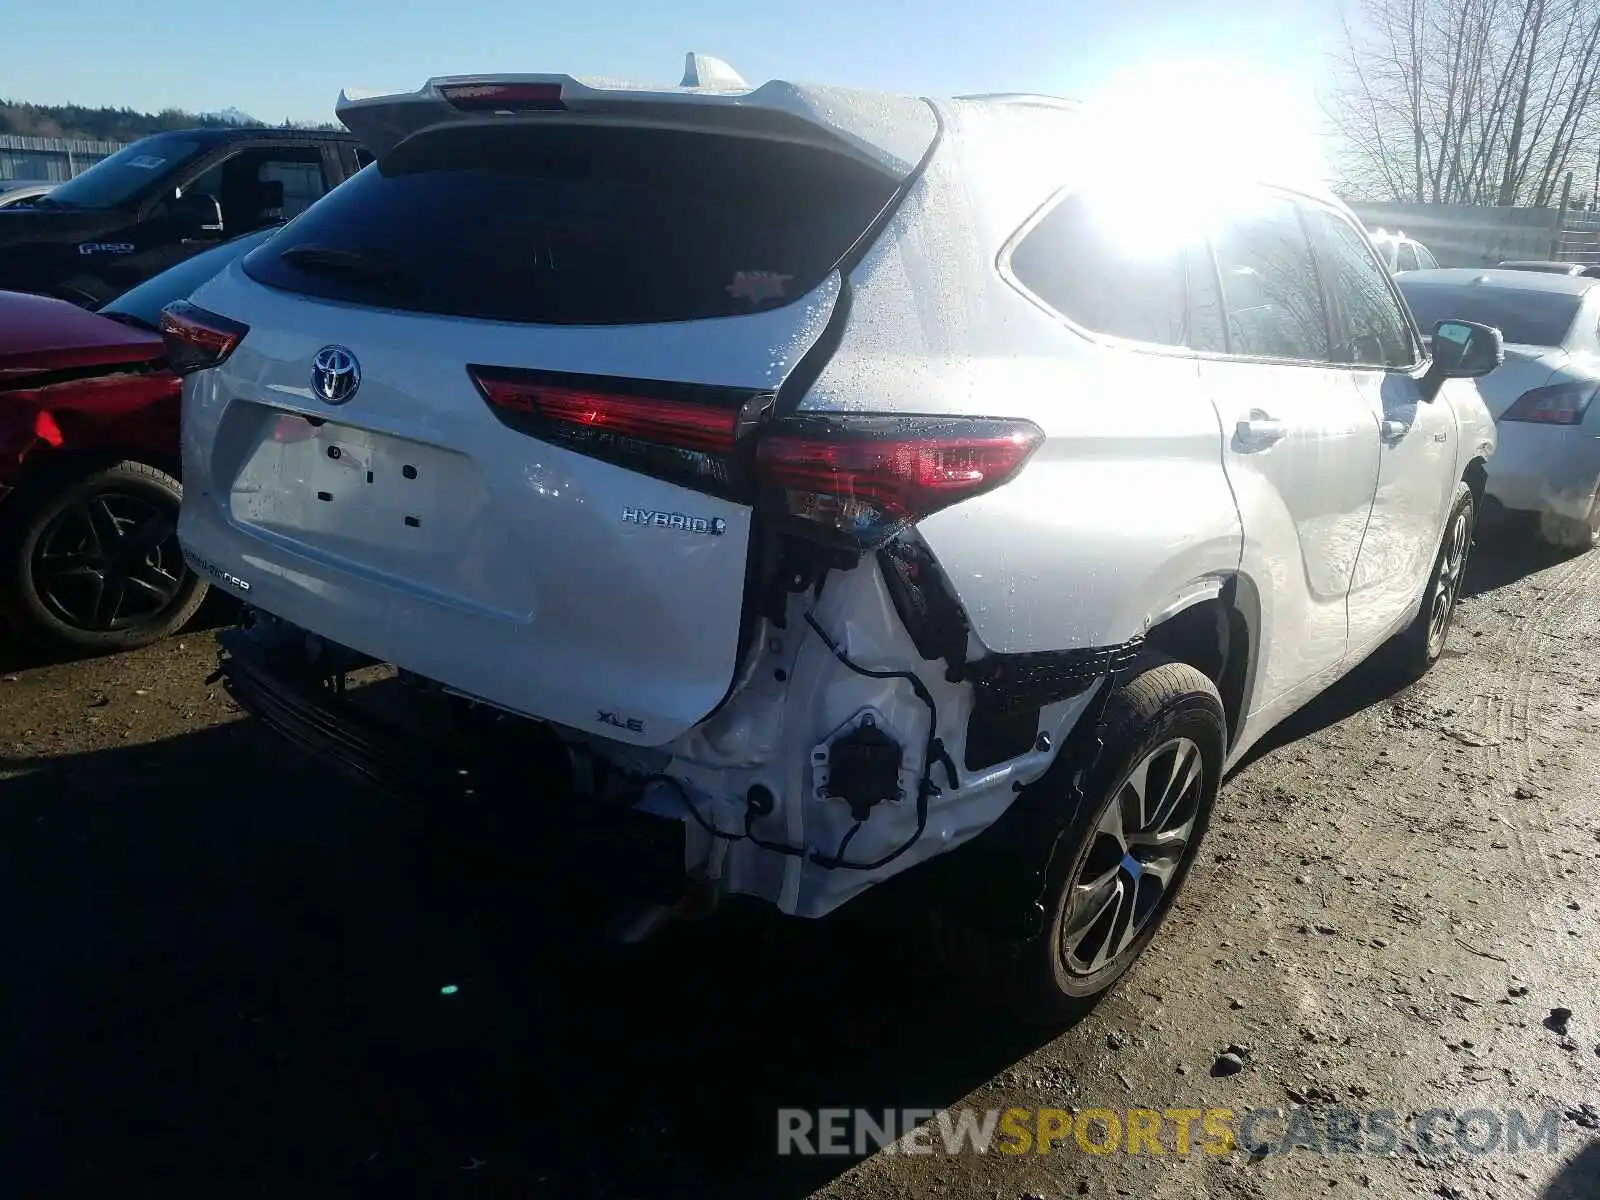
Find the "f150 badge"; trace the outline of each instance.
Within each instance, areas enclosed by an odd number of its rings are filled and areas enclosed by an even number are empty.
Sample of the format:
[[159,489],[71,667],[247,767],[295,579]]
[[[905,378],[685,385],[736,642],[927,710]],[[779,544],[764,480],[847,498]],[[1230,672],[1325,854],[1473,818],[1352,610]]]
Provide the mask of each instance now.
[[727,522],[721,517],[708,518],[635,507],[628,507],[623,509],[622,518],[624,522],[645,526],[720,536],[726,532]]
[[123,242],[91,242],[78,244],[79,255],[113,254],[132,254],[136,248],[134,244]]

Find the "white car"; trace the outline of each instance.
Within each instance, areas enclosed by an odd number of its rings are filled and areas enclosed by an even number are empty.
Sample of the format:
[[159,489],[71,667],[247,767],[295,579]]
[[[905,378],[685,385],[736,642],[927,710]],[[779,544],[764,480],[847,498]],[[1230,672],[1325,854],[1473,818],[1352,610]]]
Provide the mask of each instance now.
[[[792,916],[819,917],[894,876],[943,947],[1024,1011],[1061,1017],[1110,988],[1154,932],[1194,859],[1226,769],[1270,728],[1391,639],[1418,673],[1443,650],[1495,430],[1470,382],[1501,359],[1493,329],[1446,324],[1432,360],[1362,227],[1328,194],[1231,178],[1192,182],[1193,237],[1155,246],[1145,215],[1162,187],[1129,190],[1128,163],[1074,104],[1020,96],[935,101],[771,82],[757,88],[693,56],[683,86],[641,89],[556,74],[435,79],[414,93],[341,101],[337,111],[378,160],[166,316],[170,361],[184,379],[182,542],[196,570],[252,606],[253,624],[224,636],[223,678],[241,704],[292,737],[397,790],[483,789],[479,739],[507,726],[496,784],[560,839],[579,816],[663,831],[678,891],[754,894]],[[440,749],[377,724],[337,690],[353,666],[393,663],[421,697],[446,695],[466,732]],[[516,768],[554,746],[570,767],[571,789]]]
[[1500,329],[1506,346],[1506,363],[1478,383],[1479,388],[1498,425],[1498,451],[1488,477],[1487,496],[1510,512],[1533,514],[1542,540],[1558,547],[1587,550],[1600,541],[1600,406],[1594,403],[1600,392],[1600,279],[1514,270],[1445,270],[1408,275],[1398,282],[1417,319],[1424,324],[1446,312]]
[[1439,264],[1430,250],[1420,242],[1400,232],[1391,233],[1380,229],[1372,233],[1373,243],[1391,274],[1399,274],[1438,268]]
[[56,185],[50,182],[22,180],[0,180],[0,209],[29,204],[53,190]]

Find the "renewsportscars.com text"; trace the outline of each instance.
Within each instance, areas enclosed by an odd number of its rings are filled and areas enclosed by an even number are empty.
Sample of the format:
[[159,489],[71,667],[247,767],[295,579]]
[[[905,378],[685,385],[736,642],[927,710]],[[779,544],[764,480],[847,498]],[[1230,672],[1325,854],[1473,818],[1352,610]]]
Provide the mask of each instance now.
[[1479,1155],[1559,1152],[1560,1110],[1433,1109],[1405,1116],[1388,1109],[1279,1110],[1275,1109],[1177,1108],[1082,1109],[1013,1107],[1005,1109],[778,1109],[777,1152],[785,1156],[859,1156],[879,1152],[906,1154],[1048,1154],[1054,1152],[1162,1155],[1225,1155],[1240,1147],[1257,1154],[1287,1153],[1297,1149],[1314,1153],[1386,1155],[1407,1144],[1429,1155]]

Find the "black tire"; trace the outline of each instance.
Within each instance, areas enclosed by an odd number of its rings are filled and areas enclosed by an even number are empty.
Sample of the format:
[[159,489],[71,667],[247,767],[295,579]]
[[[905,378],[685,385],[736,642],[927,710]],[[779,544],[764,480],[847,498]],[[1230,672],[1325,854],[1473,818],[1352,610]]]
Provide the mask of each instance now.
[[[1105,716],[1102,755],[1083,788],[1084,799],[1062,835],[1046,879],[1044,932],[1019,946],[966,948],[953,959],[975,985],[1023,1019],[1057,1025],[1077,1019],[1114,987],[1158,930],[1189,872],[1208,825],[1220,784],[1226,744],[1226,718],[1217,688],[1211,680],[1188,664],[1153,659],[1110,697]],[[1103,827],[1128,809],[1136,767],[1155,787],[1181,773],[1185,778],[1192,762],[1195,775],[1166,813],[1157,810],[1148,820],[1152,831],[1188,826],[1181,847],[1169,846],[1170,872],[1164,885],[1146,860],[1135,875],[1126,861],[1146,852],[1144,847],[1125,848]],[[1069,931],[1071,905],[1093,895],[1090,881],[1111,877],[1118,898],[1110,908],[1104,946],[1116,941],[1120,949],[1099,967],[1084,959],[1098,922]],[[1070,804],[1069,763],[1060,763],[1031,788],[1046,790],[1046,803]]]
[[200,607],[208,588],[185,564],[175,534],[182,489],[177,480],[147,464],[125,461],[81,474],[55,477],[10,499],[18,508],[8,514],[7,531],[0,539],[0,593],[20,630],[56,646],[91,651],[123,650],[150,644],[180,629]]
[[1474,495],[1466,483],[1460,483],[1440,543],[1419,612],[1411,625],[1395,638],[1391,652],[1395,668],[1412,678],[1419,678],[1429,670],[1443,653],[1459,599],[1460,589],[1475,532],[1477,507]]

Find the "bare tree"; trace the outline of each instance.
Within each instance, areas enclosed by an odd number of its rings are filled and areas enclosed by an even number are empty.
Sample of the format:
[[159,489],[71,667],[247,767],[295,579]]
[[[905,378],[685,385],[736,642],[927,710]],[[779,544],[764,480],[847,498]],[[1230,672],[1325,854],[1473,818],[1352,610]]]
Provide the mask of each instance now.
[[1336,88],[1327,107],[1338,140],[1339,168],[1347,195],[1376,200],[1547,206],[1557,202],[1563,178],[1600,143],[1600,4],[1593,0],[1359,0],[1355,19],[1346,13]]

